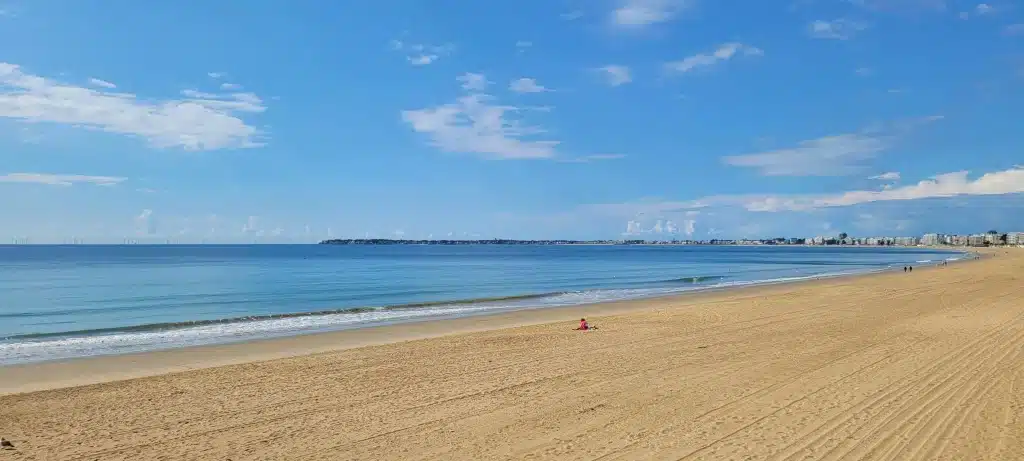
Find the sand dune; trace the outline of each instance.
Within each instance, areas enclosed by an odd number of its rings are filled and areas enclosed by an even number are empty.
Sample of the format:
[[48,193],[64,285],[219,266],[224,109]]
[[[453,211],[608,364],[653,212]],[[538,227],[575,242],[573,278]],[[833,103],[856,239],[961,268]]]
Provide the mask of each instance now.
[[[1024,251],[1007,251],[979,261],[914,271],[633,303],[632,312],[594,317],[599,332],[575,332],[572,321],[470,333],[92,385],[0,397],[0,435],[17,442],[17,451],[0,451],[0,459],[92,460],[123,459],[286,459],[309,460],[444,459],[929,460],[1024,460]],[[550,315],[575,316],[576,310]]]

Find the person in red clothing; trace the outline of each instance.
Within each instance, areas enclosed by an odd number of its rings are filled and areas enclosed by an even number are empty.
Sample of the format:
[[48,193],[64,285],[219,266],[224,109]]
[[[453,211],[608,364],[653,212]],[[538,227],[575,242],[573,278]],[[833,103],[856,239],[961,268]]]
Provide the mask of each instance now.
[[579,327],[575,330],[592,330],[597,328],[594,326],[590,326],[586,320],[585,318],[581,318]]

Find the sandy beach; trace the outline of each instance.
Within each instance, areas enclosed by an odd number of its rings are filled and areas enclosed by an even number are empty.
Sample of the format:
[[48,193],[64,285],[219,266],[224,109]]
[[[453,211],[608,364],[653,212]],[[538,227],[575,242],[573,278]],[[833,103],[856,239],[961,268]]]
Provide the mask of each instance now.
[[[0,368],[0,436],[14,442],[16,449],[0,451],[0,460],[296,459],[301,460],[455,459],[890,460],[1024,460],[1024,250],[990,250],[982,260],[900,272],[612,304],[520,312],[220,346]],[[572,331],[582,314],[601,328],[595,332]]]

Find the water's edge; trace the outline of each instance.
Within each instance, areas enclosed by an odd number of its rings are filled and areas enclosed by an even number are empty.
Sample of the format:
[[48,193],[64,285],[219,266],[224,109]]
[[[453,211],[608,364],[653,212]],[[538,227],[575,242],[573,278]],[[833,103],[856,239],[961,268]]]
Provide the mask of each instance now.
[[[13,336],[0,340],[0,366],[59,361],[80,358],[247,342],[259,340],[436,320],[495,314],[521,310],[579,306],[664,297],[750,287],[864,275],[902,269],[891,266],[878,268],[762,280],[724,281],[727,277],[714,275],[663,280],[688,285],[672,289],[646,290],[639,288],[628,294],[611,299],[593,299],[583,295],[587,292],[560,292],[374,307],[355,308],[231,318],[192,322],[180,322],[95,330],[85,330]],[[938,260],[917,261],[922,267],[970,259],[965,251],[943,251],[951,256]],[[244,327],[284,319],[293,322],[288,327],[276,330]],[[133,342],[125,343],[123,333],[132,333]],[[57,353],[52,349],[59,344]]]

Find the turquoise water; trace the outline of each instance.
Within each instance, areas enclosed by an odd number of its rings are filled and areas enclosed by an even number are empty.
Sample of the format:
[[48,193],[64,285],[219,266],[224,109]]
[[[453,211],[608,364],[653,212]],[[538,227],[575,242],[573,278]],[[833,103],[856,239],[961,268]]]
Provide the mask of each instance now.
[[857,273],[958,258],[957,254],[924,249],[792,247],[654,246],[340,246],[324,245],[136,246],[0,246],[0,365],[238,341],[399,322],[462,316],[514,309],[541,308],[664,295],[688,291]]

